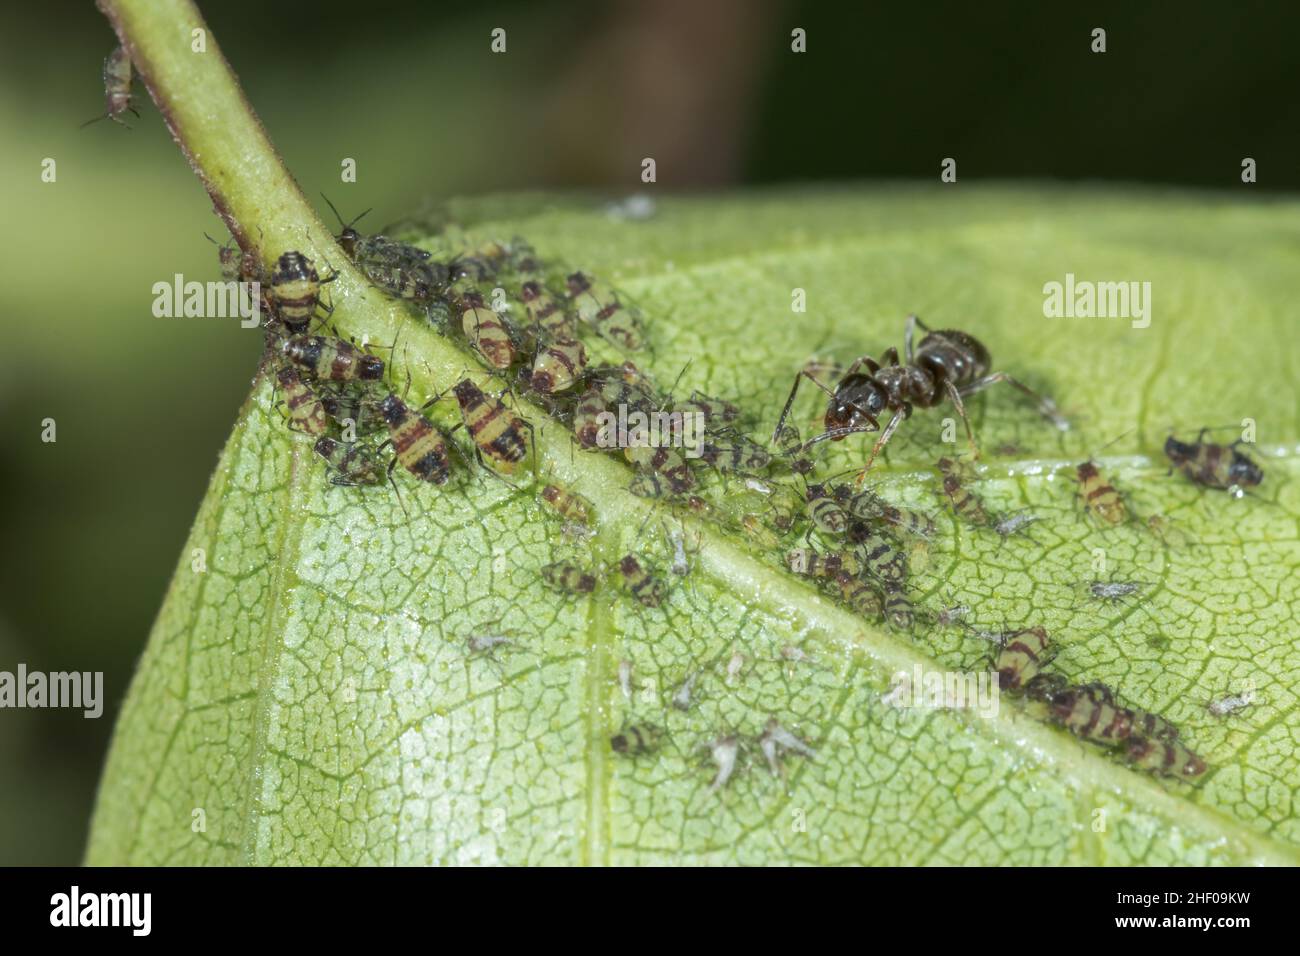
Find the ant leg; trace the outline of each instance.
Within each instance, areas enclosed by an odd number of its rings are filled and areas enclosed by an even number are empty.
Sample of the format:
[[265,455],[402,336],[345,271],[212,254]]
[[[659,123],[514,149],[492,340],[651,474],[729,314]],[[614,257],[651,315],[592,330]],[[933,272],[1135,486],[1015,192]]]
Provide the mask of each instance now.
[[905,333],[904,331],[906,364],[913,364],[914,349],[913,348],[914,332],[917,327],[928,333],[932,331],[916,314],[909,314],[905,322]]
[[1040,414],[1047,418],[1061,431],[1069,430],[1069,421],[1061,413],[1052,399],[1036,392],[1004,372],[995,372],[960,388],[960,394],[964,397],[968,397],[999,383],[1008,383],[1037,402]]
[[806,377],[822,390],[834,398],[834,391],[830,389],[809,372],[807,366],[798,372],[773,434],[770,444],[774,446],[784,426],[802,380]]
[[907,416],[907,410],[905,406],[896,411],[875,445],[867,462],[857,476],[855,483],[860,486],[878,454],[887,443],[898,426]]
[[879,423],[873,419],[869,419],[869,425],[865,427],[848,427],[833,429],[820,433],[801,445],[798,451],[803,452],[816,443],[827,440],[836,440],[854,434],[872,432],[879,430]]
[[945,379],[944,382],[948,395],[964,424],[973,458],[978,460],[979,452],[960,392],[950,380]]
[[861,368],[865,366],[870,375],[874,375],[881,367],[870,355],[863,355],[855,359],[847,368],[843,369],[838,378],[844,378],[855,373]]
[[[890,366],[899,366],[899,354],[897,348],[890,346],[882,355],[882,361]],[[874,375],[874,370],[872,370]]]

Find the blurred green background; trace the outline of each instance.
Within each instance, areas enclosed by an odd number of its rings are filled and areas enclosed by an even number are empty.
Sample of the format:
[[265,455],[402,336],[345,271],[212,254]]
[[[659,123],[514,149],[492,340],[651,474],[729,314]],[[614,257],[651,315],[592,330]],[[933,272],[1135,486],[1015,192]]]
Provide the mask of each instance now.
[[[217,40],[308,197],[324,190],[350,215],[372,205],[371,226],[400,218],[429,198],[540,188],[582,190],[598,198],[640,191],[640,159],[654,156],[662,191],[760,187],[815,179],[935,178],[943,156],[958,158],[960,183],[1012,178],[1138,181],[1225,191],[1293,191],[1300,185],[1297,4],[1150,4],[854,4],[668,0],[658,3],[289,3],[224,0],[202,4]],[[0,353],[0,528],[0,669],[104,671],[107,707],[98,722],[68,711],[0,711],[0,864],[78,863],[103,755],[117,709],[221,446],[254,370],[262,339],[231,320],[157,319],[151,315],[152,284],[177,272],[200,279],[216,278],[215,252],[202,233],[225,238],[208,202],[143,93],[130,133],[107,122],[77,129],[103,108],[99,65],[115,40],[91,2],[5,7],[0,32],[0,185],[5,220],[0,236],[0,307],[6,342]],[[1238,171],[1244,155],[1258,160],[1260,184],[1243,188]],[[790,29],[807,30],[808,54],[790,53]],[[1094,26],[1108,30],[1108,53],[1088,51]],[[489,52],[489,32],[507,29],[508,54]],[[342,158],[357,160],[358,182],[340,183]],[[41,420],[57,421],[57,443],[41,443]],[[57,182],[41,183],[41,161],[56,160]]]

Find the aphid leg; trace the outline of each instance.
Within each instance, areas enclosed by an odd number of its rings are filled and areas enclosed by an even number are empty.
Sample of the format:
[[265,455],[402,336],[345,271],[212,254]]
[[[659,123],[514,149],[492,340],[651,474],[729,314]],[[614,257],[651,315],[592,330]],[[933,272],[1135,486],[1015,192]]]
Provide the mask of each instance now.
[[910,413],[910,405],[905,405],[896,411],[875,445],[866,463],[856,477],[855,484],[860,486],[874,463],[875,458],[887,443],[898,426]]
[[1038,403],[1039,412],[1051,421],[1061,431],[1069,430],[1069,421],[1061,413],[1052,399],[1036,392],[1004,372],[995,372],[975,381],[959,390],[963,397],[968,397],[999,383],[1008,383]]

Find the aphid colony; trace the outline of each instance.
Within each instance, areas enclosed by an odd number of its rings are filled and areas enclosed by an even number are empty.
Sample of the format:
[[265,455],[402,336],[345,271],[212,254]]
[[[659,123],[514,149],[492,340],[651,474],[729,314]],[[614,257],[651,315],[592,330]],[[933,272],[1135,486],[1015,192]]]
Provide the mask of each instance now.
[[[461,339],[482,364],[571,426],[579,449],[622,456],[632,467],[631,493],[722,516],[764,550],[778,550],[786,537],[804,531],[805,544],[785,551],[789,570],[813,579],[858,613],[901,631],[912,630],[918,615],[909,595],[910,559],[937,534],[934,518],[887,501],[860,481],[913,405],[929,408],[948,400],[965,423],[963,399],[997,382],[1007,382],[1037,401],[1040,413],[1064,428],[1054,404],[1003,373],[989,373],[989,354],[975,338],[958,331],[929,332],[913,351],[914,318],[906,329],[906,365],[892,348],[880,364],[865,356],[841,373],[833,390],[806,368],[796,380],[773,436],[775,455],[740,432],[737,406],[697,392],[677,398],[624,356],[646,344],[642,318],[616,292],[581,271],[559,277],[521,240],[484,243],[442,262],[412,244],[358,233],[353,220],[337,236],[343,251],[377,287],[417,308],[440,332]],[[398,464],[418,480],[447,483],[460,448],[422,412],[385,388],[385,361],[349,341],[312,332],[312,324],[330,311],[320,298],[333,270],[323,278],[308,257],[289,250],[278,258],[265,289],[269,329],[278,337],[276,383],[292,427],[311,436],[336,485],[371,485],[384,481]],[[1113,691],[1100,683],[1073,686],[1043,671],[1054,652],[1042,627],[1001,634],[993,663],[1003,690],[1026,698],[1030,711],[1091,742],[1119,749],[1136,768],[1191,779],[1207,769],[1163,718],[1119,704]],[[532,440],[530,424],[466,376],[451,386],[474,456],[495,473],[510,476],[528,459]],[[654,561],[630,551],[596,568],[574,560],[556,560],[539,571],[544,584],[565,594],[592,594],[608,579],[644,608],[661,607],[672,589]],[[1170,437],[1164,448],[1173,466],[1199,485],[1239,492],[1261,483],[1262,471],[1235,447],[1206,443],[1204,429],[1190,445]],[[974,489],[970,465],[943,457],[937,463],[942,494],[960,523],[1009,538],[1039,519],[1029,512],[995,515]],[[816,466],[809,454],[858,431],[876,431],[884,414],[892,416],[853,485],[809,481]],[[1079,502],[1087,516],[1104,527],[1123,524],[1130,513],[1121,494],[1091,459],[1076,467]],[[801,379],[811,379],[829,395],[824,431],[805,442],[787,418]],[[563,520],[566,534],[589,534],[595,511],[590,501],[552,481],[541,488],[540,501]],[[615,752],[630,756],[653,752],[662,736],[655,726],[629,723],[610,742]],[[734,771],[743,742],[732,732],[706,745],[717,769],[712,789],[723,787]],[[781,752],[812,753],[778,724],[756,740],[773,773]],[[700,468],[744,486],[718,507],[700,498]],[[1138,592],[1140,583],[1092,582],[1088,593],[1099,601],[1120,601]],[[259,274],[256,262],[222,248],[223,273],[244,278]],[[671,541],[670,573],[684,577],[691,567],[681,533]],[[963,625],[970,607],[956,604],[933,615],[940,626]],[[674,706],[689,707],[695,675],[688,675],[673,695]],[[591,356],[612,349],[623,359],[594,363]]]
[[1156,774],[1190,779],[1202,775],[1207,765],[1181,741],[1178,730],[1163,717],[1119,704],[1111,688],[1101,683],[1069,685],[1060,676],[1044,671],[1055,652],[1046,631],[1041,626],[1004,633],[992,656],[992,667],[999,679],[999,687],[1006,692],[1026,696],[1030,703],[1030,712],[1057,724],[1082,739],[1105,746],[1122,749],[1125,759],[1133,766]]
[[[934,533],[934,523],[928,516],[887,504],[870,490],[855,492],[849,485],[813,484],[806,486],[806,510],[810,522],[809,545],[787,551],[786,562],[791,571],[831,583],[847,604],[860,614],[873,619],[883,617],[892,628],[905,631],[912,629],[917,614],[908,596],[908,556],[902,543],[908,538],[926,539]],[[818,549],[810,543],[813,535],[830,544],[830,549]]]

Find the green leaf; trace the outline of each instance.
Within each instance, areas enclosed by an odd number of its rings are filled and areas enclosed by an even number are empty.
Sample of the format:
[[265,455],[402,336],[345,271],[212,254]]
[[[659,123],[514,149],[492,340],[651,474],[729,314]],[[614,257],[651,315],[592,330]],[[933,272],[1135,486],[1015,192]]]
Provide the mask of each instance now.
[[[410,520],[389,488],[331,488],[308,440],[286,429],[262,374],[223,454],[124,707],[103,782],[87,857],[89,863],[774,863],[1193,864],[1296,863],[1300,856],[1297,678],[1300,674],[1296,459],[1300,438],[1294,283],[1300,249],[1295,203],[1260,204],[1143,193],[968,188],[814,191],[720,200],[660,200],[650,221],[611,220],[596,203],[535,198],[454,206],[470,238],[525,236],[545,258],[613,280],[645,312],[652,349],[642,364],[658,378],[740,401],[753,436],[769,434],[796,371],[814,350],[843,359],[901,344],[906,313],[978,335],[1002,368],[1054,397],[1076,424],[1067,434],[1051,429],[1013,389],[994,388],[970,404],[984,458],[975,488],[999,514],[1027,507],[1040,520],[1009,540],[956,522],[936,497],[935,458],[962,449],[939,440],[946,408],[916,411],[873,474],[883,496],[935,514],[939,534],[914,560],[913,600],[930,609],[966,602],[978,628],[1042,624],[1061,649],[1052,667],[1073,682],[1104,681],[1131,704],[1167,717],[1211,767],[1195,784],[1152,777],[1032,716],[1007,696],[991,718],[970,710],[896,707],[884,699],[896,671],[986,669],[989,642],[959,627],[890,632],[785,569],[781,553],[709,520],[627,494],[628,470],[620,460],[575,450],[564,425],[537,417],[539,470],[595,502],[599,531],[589,544],[567,538],[530,487],[514,488],[475,469],[443,489],[397,477]],[[1256,496],[1237,500],[1169,475],[1160,448],[1171,425],[1183,432],[1255,418],[1266,477]],[[566,558],[603,569],[633,549],[668,577],[666,528],[684,528],[695,568],[659,609],[639,606],[609,578],[589,599],[553,592],[540,582],[539,567]],[[1043,283],[1077,278],[1152,283],[1152,320],[1044,318]],[[413,395],[434,395],[478,364],[413,318],[402,323],[398,367],[410,369]],[[1102,531],[1079,512],[1072,467],[1094,455],[1136,513],[1127,525]],[[786,752],[776,778],[754,742],[771,716],[816,749],[812,758]],[[630,720],[663,728],[662,749],[634,759],[612,753],[608,739]],[[735,775],[716,790],[706,744],[731,732],[743,741]],[[1083,586],[1094,578],[1146,582],[1137,599],[1115,606],[1090,601]],[[872,435],[837,442],[818,472],[829,475],[863,462]],[[394,328],[362,298],[346,329],[378,343]],[[1204,706],[1252,682],[1254,705],[1222,718]],[[495,629],[513,640],[491,656],[469,653],[466,639]],[[808,435],[824,400],[809,387],[795,409]],[[741,494],[735,480],[707,491],[724,511]],[[625,700],[616,674],[620,660],[633,664],[634,695]],[[695,673],[690,709],[672,707],[674,691]],[[808,312],[791,312],[793,288],[807,290]],[[342,316],[359,300],[341,283]],[[206,572],[192,571],[193,549],[205,550]]]

